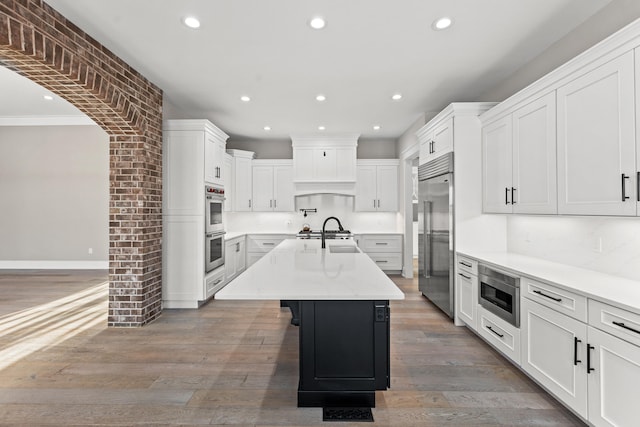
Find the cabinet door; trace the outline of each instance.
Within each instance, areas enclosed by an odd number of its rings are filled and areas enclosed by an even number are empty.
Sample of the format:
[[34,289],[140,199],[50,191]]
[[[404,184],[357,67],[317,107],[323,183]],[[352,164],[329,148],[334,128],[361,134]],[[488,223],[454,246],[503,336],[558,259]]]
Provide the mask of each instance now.
[[434,129],[433,134],[432,157],[437,157],[445,153],[450,152],[453,148],[453,118],[450,118],[445,122]]
[[[557,90],[558,126],[558,208],[559,214],[636,215],[636,202],[631,198],[635,188],[635,158],[634,77],[634,63],[633,52],[629,52],[574,80]],[[623,187],[629,199],[624,201]]]
[[209,134],[205,132],[204,151],[204,158],[205,166],[204,164],[205,180],[208,183],[216,183],[216,174],[215,153],[216,155],[215,139]]
[[513,213],[546,214],[557,214],[556,148],[556,112],[555,91],[521,108],[513,113],[513,138],[512,142],[513,156],[512,175],[514,191],[513,208]]
[[235,168],[234,175],[235,192],[233,198],[235,212],[252,211],[252,161],[248,158],[234,158],[234,164]]
[[273,171],[274,183],[273,187],[274,211],[287,212],[292,212],[294,209],[294,197],[293,174],[293,166],[274,166]]
[[457,314],[459,319],[463,321],[470,327],[475,330],[476,328],[476,312],[478,304],[478,277],[464,272],[458,272],[457,278],[458,290],[457,288],[458,302],[458,310]]
[[521,325],[522,341],[521,364],[522,368],[580,415],[586,418],[587,414],[587,389],[586,358],[587,328],[585,324],[525,298],[521,299]]
[[233,161],[233,157],[225,153],[224,158],[224,170],[223,177],[224,175],[224,180],[223,184],[225,192],[224,211],[229,212],[233,210],[233,202],[235,193],[234,184]]
[[336,168],[336,148],[320,148],[318,149],[314,149],[313,174],[313,178],[321,181],[324,180],[335,180],[337,171]]
[[335,149],[336,157],[336,172],[335,179],[339,181],[356,181],[356,147],[339,147]]
[[377,207],[377,191],[376,187],[377,183],[377,175],[376,166],[372,165],[359,165],[357,168],[356,191],[355,200],[355,211],[376,211]]
[[377,184],[377,210],[387,212],[398,212],[398,168],[395,166],[377,166],[377,176],[376,180]]
[[589,344],[595,348],[591,349],[591,356],[590,365],[594,370],[588,374],[589,394],[589,421],[597,426],[612,426],[629,427],[638,425],[638,412],[637,407],[639,400],[638,386],[640,382],[640,348],[589,326]]
[[487,213],[512,213],[511,201],[512,165],[512,128],[511,115],[484,126],[482,132],[483,198],[483,211]]
[[294,181],[306,181],[314,179],[314,152],[313,148],[293,148],[294,166]]
[[219,140],[215,140],[213,148],[214,150],[213,156],[214,174],[214,178],[213,182],[220,185],[224,185],[224,165],[225,147],[225,143]]
[[252,197],[253,205],[252,207],[253,211],[273,211],[273,166],[254,166],[252,172],[253,183],[252,186]]
[[236,269],[238,274],[242,272],[246,269],[246,250],[245,239],[243,238],[238,241],[237,245],[236,260]]
[[421,165],[427,163],[430,159],[431,139],[429,136],[429,140],[420,142],[419,151],[419,165]]
[[235,241],[225,242],[225,271],[226,281],[230,280],[235,277],[237,273],[236,260],[236,245]]

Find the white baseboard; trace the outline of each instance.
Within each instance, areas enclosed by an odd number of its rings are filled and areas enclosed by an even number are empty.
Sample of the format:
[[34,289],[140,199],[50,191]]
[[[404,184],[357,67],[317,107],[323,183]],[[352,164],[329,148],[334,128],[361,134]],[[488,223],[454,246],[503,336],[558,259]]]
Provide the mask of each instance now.
[[0,269],[53,269],[51,270],[60,269],[79,270],[108,269],[109,265],[108,261],[58,261],[36,260],[0,260]]

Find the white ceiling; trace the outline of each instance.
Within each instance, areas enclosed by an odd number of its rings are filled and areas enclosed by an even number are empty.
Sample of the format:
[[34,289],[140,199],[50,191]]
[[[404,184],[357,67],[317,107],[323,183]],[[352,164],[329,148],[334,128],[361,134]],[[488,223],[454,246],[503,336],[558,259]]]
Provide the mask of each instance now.
[[[455,101],[478,101],[481,94],[496,85],[607,4],[610,0],[266,0],[47,0],[48,3],[160,87],[173,108],[166,108],[167,118],[207,118],[236,139],[263,138],[286,138],[289,134],[314,133],[319,125],[326,125],[326,132],[360,133],[364,138],[398,138],[423,112],[434,112]],[[445,15],[454,19],[451,29],[437,32],[432,29],[432,21]],[[314,14],[328,19],[324,30],[313,30],[306,24]],[[203,25],[197,30],[189,29],[180,22],[185,15],[196,15]],[[18,100],[23,93],[14,82],[8,84]],[[33,103],[45,112],[39,91]],[[403,93],[403,100],[391,102],[391,95],[397,92]],[[7,103],[0,103],[0,116],[7,115]],[[328,99],[321,104],[314,99],[320,92]],[[251,103],[240,102],[240,95],[251,96]],[[375,123],[382,127],[378,132],[371,129]],[[265,124],[273,127],[269,133],[263,130]],[[6,72],[0,72],[0,81],[4,80]],[[0,83],[1,91],[7,90],[5,83]]]

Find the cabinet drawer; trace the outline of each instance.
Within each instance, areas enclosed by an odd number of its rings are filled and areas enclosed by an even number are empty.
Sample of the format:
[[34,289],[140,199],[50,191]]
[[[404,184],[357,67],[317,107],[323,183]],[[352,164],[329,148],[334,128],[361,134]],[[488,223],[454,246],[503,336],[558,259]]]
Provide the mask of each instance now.
[[588,305],[589,307],[589,324],[594,327],[600,329],[613,335],[636,345],[640,347],[640,315],[596,300],[589,299]]
[[479,304],[477,310],[478,314],[477,331],[484,339],[494,346],[504,355],[510,359],[519,366],[521,357],[520,348],[520,330],[489,312],[482,308]]
[[459,272],[465,272],[477,276],[478,272],[478,264],[476,260],[462,256],[458,255],[457,262],[457,267]]
[[264,236],[252,235],[247,237],[247,252],[266,253],[273,249],[284,240],[289,237],[285,235]]
[[390,270],[402,270],[402,258],[401,254],[395,253],[370,253],[366,255],[368,255],[381,269],[385,271]]
[[587,301],[586,297],[551,285],[535,281],[525,277],[521,277],[521,295],[539,303],[583,322],[587,323]]
[[359,247],[365,252],[402,252],[402,235],[362,235],[359,240]]
[[226,283],[225,280],[225,267],[221,267],[213,271],[213,273],[205,277],[205,295],[207,299],[214,295],[218,291],[223,288]]

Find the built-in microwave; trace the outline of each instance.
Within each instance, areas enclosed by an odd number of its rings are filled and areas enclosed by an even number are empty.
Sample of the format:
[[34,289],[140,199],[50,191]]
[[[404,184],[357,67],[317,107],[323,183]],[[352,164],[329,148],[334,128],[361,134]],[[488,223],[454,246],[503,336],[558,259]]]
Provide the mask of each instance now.
[[483,265],[478,265],[479,291],[479,301],[482,307],[515,326],[519,328],[520,324],[520,279],[516,277],[489,268]]
[[214,233],[205,233],[205,274],[223,265],[224,265],[225,253],[225,249],[224,232],[218,232]]
[[211,233],[224,231],[223,218],[224,188],[209,186],[205,186],[205,233]]

